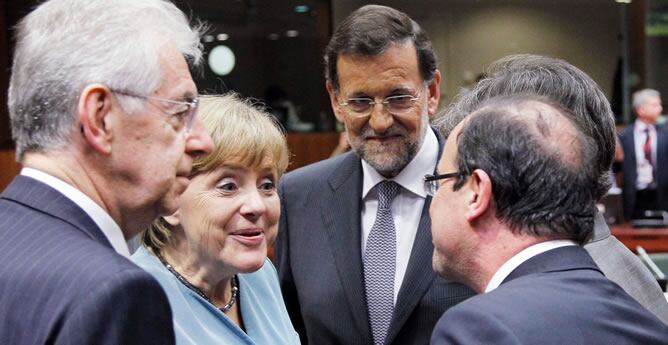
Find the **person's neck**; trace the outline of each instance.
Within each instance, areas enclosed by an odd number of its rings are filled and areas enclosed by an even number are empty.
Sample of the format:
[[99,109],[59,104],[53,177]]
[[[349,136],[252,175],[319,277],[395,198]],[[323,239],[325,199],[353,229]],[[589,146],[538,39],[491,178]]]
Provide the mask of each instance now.
[[644,118],[640,118],[639,116],[638,120],[644,124],[650,126],[654,126],[656,123],[656,121],[651,120]]
[[497,233],[494,239],[485,241],[486,245],[478,250],[478,255],[476,258],[476,265],[479,269],[477,274],[473,278],[470,287],[479,293],[484,292],[495,273],[508,261],[523,250],[535,244],[545,241],[544,239],[529,235],[513,232],[508,227]]
[[113,190],[114,186],[108,180],[101,171],[105,169],[100,163],[91,161],[75,150],[66,150],[52,150],[45,152],[33,152],[25,153],[21,161],[22,166],[36,169],[55,177],[70,185],[83,193],[104,210],[119,226],[126,240],[140,232],[150,225],[154,218],[149,211],[142,209],[122,209],[121,204],[116,198],[114,193],[106,192]]
[[231,280],[234,276],[234,272],[228,272],[219,268],[223,266],[218,260],[208,260],[201,257],[198,250],[189,247],[185,241],[180,241],[176,240],[174,245],[167,245],[161,249],[161,254],[168,263],[192,285],[199,290],[217,307],[221,307],[228,303],[232,295],[231,286]]

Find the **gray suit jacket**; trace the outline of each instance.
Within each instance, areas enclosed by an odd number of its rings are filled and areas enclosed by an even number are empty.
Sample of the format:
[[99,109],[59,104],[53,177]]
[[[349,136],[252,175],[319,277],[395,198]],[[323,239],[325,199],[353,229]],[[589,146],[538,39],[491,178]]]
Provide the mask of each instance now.
[[602,215],[597,214],[595,221],[594,236],[584,247],[589,253],[606,277],[619,285],[642,305],[649,310],[665,323],[668,324],[668,304],[656,280],[651,273],[642,263],[639,258],[621,243],[611,232]]
[[[329,344],[373,344],[366,305],[362,265],[361,242],[361,215],[362,171],[360,159],[353,153],[349,153],[299,169],[286,175],[282,180],[279,188],[282,202],[282,210],[278,237],[275,249],[279,277],[287,307],[294,325],[304,344],[324,345]],[[462,285],[449,282],[435,275],[432,269],[432,257],[433,249],[428,211],[431,199],[427,197],[405,276],[398,297],[385,344],[428,344],[432,328],[445,310],[472,295],[473,291]]]
[[69,199],[49,186],[25,176],[17,176],[0,197],[0,344],[26,345],[36,344],[174,344],[174,336],[170,309],[165,294],[158,283],[147,273],[114,251],[102,232],[88,215]]

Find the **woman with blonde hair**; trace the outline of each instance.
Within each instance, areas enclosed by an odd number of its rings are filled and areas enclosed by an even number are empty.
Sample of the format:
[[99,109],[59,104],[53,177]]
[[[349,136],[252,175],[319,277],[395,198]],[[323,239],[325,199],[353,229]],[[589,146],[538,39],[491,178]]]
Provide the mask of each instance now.
[[299,338],[290,321],[282,298],[275,268],[267,258],[267,250],[275,239],[280,212],[280,203],[276,188],[278,181],[288,164],[289,156],[285,138],[270,115],[234,95],[201,97],[198,116],[206,126],[214,142],[214,152],[197,158],[193,165],[189,185],[180,198],[180,207],[173,215],[161,218],[144,234],[142,247],[132,257],[135,262],[154,276],[165,290],[171,305],[177,344],[299,344]]

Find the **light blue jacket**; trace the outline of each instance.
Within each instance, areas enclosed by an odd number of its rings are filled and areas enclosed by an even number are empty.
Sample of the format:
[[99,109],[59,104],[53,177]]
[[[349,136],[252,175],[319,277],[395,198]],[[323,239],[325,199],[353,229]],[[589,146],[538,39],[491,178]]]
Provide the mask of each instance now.
[[241,329],[222,312],[184,285],[162,265],[158,259],[142,246],[131,256],[134,262],[155,277],[167,294],[172,311],[177,345],[196,344],[236,344],[253,345],[276,344],[300,344],[299,337],[292,325],[285,307],[277,278],[276,270],[269,260],[256,272],[238,275],[241,313],[246,332]]

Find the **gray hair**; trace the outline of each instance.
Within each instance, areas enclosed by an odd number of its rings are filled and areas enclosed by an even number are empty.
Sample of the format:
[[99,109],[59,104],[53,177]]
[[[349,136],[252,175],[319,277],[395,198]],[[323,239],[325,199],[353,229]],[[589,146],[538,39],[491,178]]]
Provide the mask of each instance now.
[[[17,159],[21,160],[24,152],[57,149],[67,145],[75,129],[75,113],[80,94],[87,85],[101,83],[112,89],[118,89],[141,94],[149,94],[155,91],[161,84],[160,54],[166,45],[173,45],[191,65],[197,65],[201,59],[202,51],[200,36],[203,29],[201,23],[191,28],[185,15],[173,3],[162,0],[121,0],[105,1],[71,0],[49,0],[38,7],[18,23],[16,34],[16,43],[8,97],[8,101],[13,137],[16,143]],[[132,113],[143,110],[144,102],[124,96],[119,101],[124,110]]]
[[529,95],[516,95],[491,99],[466,122],[458,138],[456,160],[460,175],[453,186],[455,190],[459,189],[475,169],[481,169],[491,177],[496,218],[509,226],[513,232],[548,238],[564,238],[583,243],[589,238],[593,230],[593,218],[595,214],[597,172],[591,158],[596,155],[596,147],[575,123],[572,115],[567,115],[568,111],[545,98]]
[[656,90],[647,88],[646,89],[642,89],[637,91],[633,93],[632,98],[632,104],[634,109],[635,109],[641,106],[646,102],[648,98],[659,97],[660,97],[660,92]]
[[496,96],[529,93],[545,96],[569,110],[568,114],[587,136],[593,139],[594,144],[598,147],[597,153],[594,157],[599,174],[597,193],[599,199],[606,194],[610,185],[609,172],[614,156],[616,137],[615,121],[609,102],[596,83],[583,71],[563,60],[543,56],[523,54],[508,56],[494,62],[488,70],[488,77],[480,81],[469,92],[461,92],[444,114],[434,121],[434,126],[438,128],[442,135],[447,138],[452,129],[468,115],[479,107],[482,102]]

